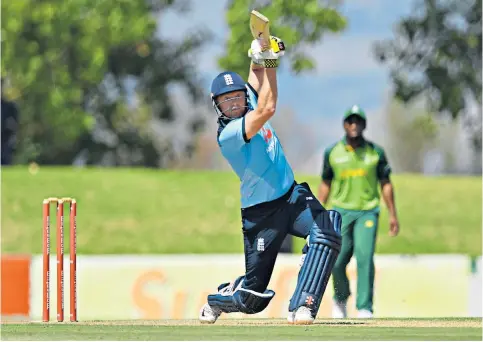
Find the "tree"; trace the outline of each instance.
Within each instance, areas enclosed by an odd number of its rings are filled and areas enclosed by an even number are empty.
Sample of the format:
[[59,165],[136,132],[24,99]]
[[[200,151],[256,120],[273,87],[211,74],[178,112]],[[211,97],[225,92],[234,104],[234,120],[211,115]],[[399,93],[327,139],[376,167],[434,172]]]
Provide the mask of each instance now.
[[[108,163],[114,165],[128,165],[162,166],[163,156],[168,156],[172,150],[169,140],[160,142],[153,125],[166,125],[174,120],[173,107],[169,100],[168,86],[179,83],[187,89],[190,99],[197,99],[201,93],[194,66],[189,59],[190,54],[197,51],[208,37],[205,31],[189,36],[180,42],[164,41],[156,37],[156,14],[165,9],[186,3],[182,0],[108,1],[104,0],[25,0],[25,1],[2,1],[2,54],[1,71],[8,84],[5,95],[15,99],[20,108],[21,118],[19,162],[33,160],[45,164],[69,164],[81,153],[88,164]],[[201,123],[193,120],[191,129],[197,131]]]
[[418,0],[413,14],[399,22],[394,39],[382,41],[375,45],[375,52],[381,63],[389,64],[394,85],[394,97],[407,103],[423,95],[429,103],[429,111],[454,119],[460,118],[467,123],[471,133],[473,146],[479,155],[483,144],[481,140],[482,68],[482,0]]
[[386,108],[385,124],[381,123],[378,124],[386,126],[385,143],[390,163],[396,172],[413,173],[420,173],[424,172],[425,160],[427,153],[437,146],[437,140],[439,132],[439,127],[432,116],[414,103],[410,105],[406,105],[397,100],[392,100]]
[[226,14],[227,22],[230,29],[230,35],[226,44],[225,53],[219,60],[220,67],[234,71],[246,78],[250,62],[247,56],[249,45],[253,38],[249,29],[249,14],[252,9],[257,9],[270,19],[271,34],[281,37],[288,48],[283,60],[289,60],[291,70],[297,73],[312,70],[316,63],[303,52],[303,46],[313,44],[319,41],[326,32],[338,32],[344,29],[347,21],[337,12],[336,7],[322,6],[318,0],[301,0],[297,1],[289,0],[260,1],[254,0],[230,0]]

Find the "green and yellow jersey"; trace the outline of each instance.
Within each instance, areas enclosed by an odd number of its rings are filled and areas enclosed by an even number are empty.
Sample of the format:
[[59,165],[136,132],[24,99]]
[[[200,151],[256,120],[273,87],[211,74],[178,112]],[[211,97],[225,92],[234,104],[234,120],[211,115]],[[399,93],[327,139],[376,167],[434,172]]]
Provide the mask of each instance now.
[[371,210],[377,208],[380,202],[379,183],[382,180],[389,179],[391,170],[383,149],[379,146],[365,139],[363,144],[354,150],[346,141],[345,137],[325,150],[322,171],[322,179],[326,181],[331,181],[330,203],[334,207],[350,210]]

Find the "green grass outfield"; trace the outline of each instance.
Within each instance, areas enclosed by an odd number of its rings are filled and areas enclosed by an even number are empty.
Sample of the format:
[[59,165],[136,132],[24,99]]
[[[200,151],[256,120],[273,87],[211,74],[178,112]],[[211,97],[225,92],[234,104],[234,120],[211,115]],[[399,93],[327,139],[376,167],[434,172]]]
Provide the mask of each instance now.
[[482,340],[482,329],[481,318],[464,318],[458,319],[448,318],[446,319],[402,319],[348,320],[337,321],[331,320],[321,320],[310,326],[290,326],[281,320],[222,320],[212,325],[202,325],[196,321],[113,321],[45,324],[37,323],[15,324],[2,324],[2,340],[139,340],[143,341],[152,340],[289,340],[293,341],[318,340],[463,340]]
[[[197,171],[177,171],[134,169],[111,169],[40,168],[37,173],[31,174],[26,167],[2,168],[2,252],[21,253],[41,253],[42,239],[42,200],[47,197],[75,197],[78,202],[77,226],[78,230],[77,245],[79,254],[102,254],[125,253],[141,254],[160,253],[239,253],[243,251],[239,205],[239,186],[237,178],[231,172]],[[425,177],[417,175],[393,175],[396,192],[396,201],[400,217],[401,233],[398,238],[390,238],[387,233],[388,227],[387,211],[382,210],[377,253],[461,253],[481,256],[482,184],[480,177]],[[307,181],[315,193],[318,185],[318,177],[306,177],[298,175],[297,181]],[[51,219],[52,238],[55,238],[55,219]],[[68,232],[66,231],[65,248],[68,253]],[[297,238],[296,248],[301,248],[303,241]]]

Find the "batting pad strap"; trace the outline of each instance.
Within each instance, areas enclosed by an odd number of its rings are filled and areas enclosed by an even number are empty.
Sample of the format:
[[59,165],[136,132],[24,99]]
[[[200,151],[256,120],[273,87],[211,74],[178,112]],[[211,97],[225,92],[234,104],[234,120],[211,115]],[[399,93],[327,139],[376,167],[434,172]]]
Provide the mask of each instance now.
[[264,310],[268,305],[274,296],[275,292],[271,290],[266,290],[262,293],[242,288],[241,288],[233,294],[233,299],[240,312],[247,314],[253,314],[258,313]]
[[228,283],[223,283],[219,285],[217,289],[218,291],[219,292],[230,285],[232,283],[226,282]]

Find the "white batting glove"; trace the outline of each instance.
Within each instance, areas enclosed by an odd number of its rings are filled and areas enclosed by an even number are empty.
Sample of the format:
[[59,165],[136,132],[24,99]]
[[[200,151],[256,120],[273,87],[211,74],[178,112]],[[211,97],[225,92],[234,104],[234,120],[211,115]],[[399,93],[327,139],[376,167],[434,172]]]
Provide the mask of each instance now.
[[256,64],[262,65],[267,68],[271,68],[278,67],[279,61],[278,62],[279,57],[283,56],[285,52],[285,46],[283,42],[280,38],[274,36],[270,36],[270,45],[267,49],[263,49],[261,40],[256,39],[252,41],[250,49],[248,51],[248,55],[252,60]]

